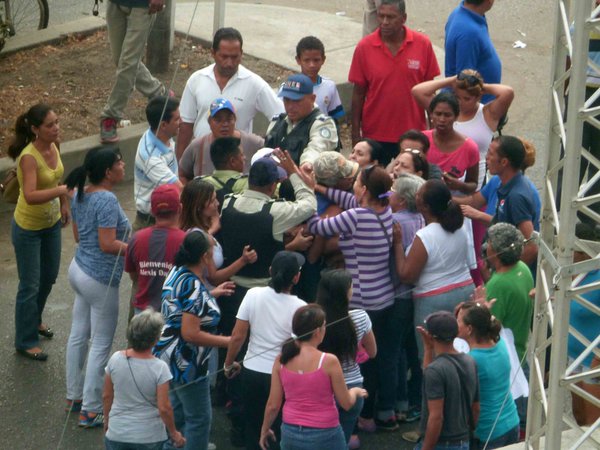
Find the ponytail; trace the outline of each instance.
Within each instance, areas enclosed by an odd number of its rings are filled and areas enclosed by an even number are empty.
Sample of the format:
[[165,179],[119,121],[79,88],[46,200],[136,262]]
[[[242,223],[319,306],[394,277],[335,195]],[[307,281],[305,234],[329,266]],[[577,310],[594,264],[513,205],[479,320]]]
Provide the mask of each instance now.
[[452,200],[451,192],[444,182],[436,179],[426,181],[423,187],[423,200],[429,211],[438,221],[444,230],[453,233],[462,227],[464,219],[460,206]]
[[500,337],[501,324],[491,313],[489,309],[485,306],[473,301],[469,301],[462,304],[460,308],[464,313],[462,319],[465,325],[471,326],[476,340],[480,342],[487,340],[491,340],[497,343]]
[[77,199],[80,203],[83,199],[85,182],[88,177],[91,184],[96,185],[100,184],[106,176],[106,171],[110,169],[115,163],[121,159],[120,149],[115,146],[96,146],[89,150],[82,165],[72,170],[66,178],[65,183],[69,189],[77,188]]
[[35,140],[36,136],[30,127],[34,126],[39,128],[43,123],[47,115],[52,109],[51,107],[45,104],[40,103],[33,106],[25,113],[19,116],[15,123],[15,136],[13,140],[9,145],[8,150],[8,154],[13,160],[17,159],[25,147]]
[[442,212],[440,219],[439,217],[440,224],[444,230],[452,233],[459,229],[463,226],[464,219],[461,208],[457,203],[452,200],[450,200],[447,204],[446,210]]
[[312,338],[315,331],[325,323],[325,313],[321,306],[314,304],[309,304],[298,309],[295,313],[292,320],[292,339],[285,342],[282,347],[282,351],[280,359],[281,364],[285,364],[297,356],[300,352],[299,342],[304,342],[308,341]]

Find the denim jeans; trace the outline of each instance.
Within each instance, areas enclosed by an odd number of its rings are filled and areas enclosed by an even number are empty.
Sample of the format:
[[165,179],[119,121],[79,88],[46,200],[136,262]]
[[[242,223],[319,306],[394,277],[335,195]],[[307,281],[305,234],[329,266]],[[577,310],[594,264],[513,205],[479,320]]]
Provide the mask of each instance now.
[[510,430],[506,433],[488,442],[487,447],[484,441],[477,439],[477,448],[483,450],[484,448],[488,450],[496,449],[510,445],[518,442],[519,436],[520,427],[517,426]]
[[[414,326],[423,326],[424,321],[430,313],[441,311],[448,311],[453,313],[456,306],[460,303],[469,300],[474,291],[474,285],[470,284],[466,286],[456,288],[440,294],[430,296],[415,298],[413,299],[414,305]],[[415,328],[417,345],[419,352],[419,358],[422,362],[424,352],[422,339]]]
[[[176,428],[183,434],[186,439],[184,450],[207,450],[209,442],[209,436],[211,427],[212,415],[210,396],[210,385],[209,376],[205,376],[187,384],[173,381],[171,381],[169,395],[174,414]],[[171,450],[175,449],[169,440],[164,447],[165,450]]]
[[281,450],[315,450],[319,449],[336,450],[347,450],[347,446],[341,426],[330,428],[313,428],[283,423],[281,427]]
[[113,287],[100,283],[86,274],[73,259],[69,268],[69,281],[75,293],[71,331],[68,339],[66,355],[66,370],[67,398],[72,400],[83,399],[82,410],[97,413],[103,412],[102,395],[105,374],[104,370],[109,358],[118,319],[119,297],[118,286]]
[[[405,298],[403,299],[398,299],[404,312],[403,316],[404,320],[402,325],[405,330],[401,339],[401,345],[398,363],[398,376],[397,399],[396,406],[399,411],[406,411],[412,407],[421,408],[422,372],[418,355],[418,350],[415,337],[413,319],[414,313],[413,298]],[[408,370],[411,375],[408,380]]]
[[372,323],[372,329],[376,338],[378,350],[375,358],[367,361],[360,366],[364,379],[364,386],[370,395],[365,400],[361,416],[365,418],[373,418],[376,410],[379,418],[384,419],[394,416],[394,412],[397,394],[398,364],[401,337],[405,330],[406,318],[402,317],[404,313],[401,302],[396,300],[393,305],[378,311],[367,311]]
[[[364,403],[364,398],[358,396],[354,405],[347,411],[342,408],[338,403],[337,406],[339,412],[339,416],[340,424],[341,425],[346,443],[348,443],[350,439],[358,418],[363,407]],[[359,384],[351,384],[347,385],[347,388],[350,389],[354,387],[361,387],[362,389],[362,384],[358,383]]]
[[124,110],[134,87],[142,94],[148,98],[159,95],[165,91],[163,84],[153,76],[143,63],[142,58],[145,52],[146,42],[157,14],[148,14],[148,7],[125,7],[109,1],[106,7],[106,23],[113,61],[117,67],[116,74],[116,79],[106,105],[101,116],[118,119],[122,118]]
[[45,229],[33,231],[20,228],[13,219],[12,224],[12,242],[15,251],[19,282],[15,308],[15,349],[26,350],[38,346],[39,342],[38,327],[42,322],[42,316],[47,299],[56,280],[59,271],[61,252],[61,222],[57,221],[55,225]]
[[141,444],[131,443],[125,443],[111,440],[105,437],[104,436],[105,449],[108,450],[162,450],[164,443],[163,441],[152,443]]
[[[437,444],[434,448],[436,450],[469,450],[469,441],[467,440],[453,443],[447,443],[441,442]],[[422,450],[422,442],[418,442],[414,448],[414,450]]]

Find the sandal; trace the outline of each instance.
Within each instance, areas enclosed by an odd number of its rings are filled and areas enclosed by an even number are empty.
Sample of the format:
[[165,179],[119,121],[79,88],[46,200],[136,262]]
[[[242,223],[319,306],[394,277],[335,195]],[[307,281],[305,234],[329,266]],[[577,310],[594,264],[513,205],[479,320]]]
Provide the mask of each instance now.
[[54,336],[54,332],[51,328],[47,327],[43,329],[38,329],[38,334],[48,339],[52,339]]
[[42,351],[38,352],[32,352],[22,349],[16,349],[16,352],[22,356],[26,357],[26,358],[38,361],[46,361],[48,357],[48,355]]

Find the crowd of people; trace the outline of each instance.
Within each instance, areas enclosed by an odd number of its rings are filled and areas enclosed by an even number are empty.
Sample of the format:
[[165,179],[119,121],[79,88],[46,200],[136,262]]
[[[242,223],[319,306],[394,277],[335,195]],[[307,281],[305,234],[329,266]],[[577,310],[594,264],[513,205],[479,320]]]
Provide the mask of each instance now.
[[[47,359],[38,337],[54,337],[42,314],[60,265],[60,227],[71,223],[77,248],[69,268],[69,280],[75,296],[66,360],[66,411],[79,413],[79,427],[104,427],[106,449],[211,448],[212,401],[227,406],[233,446],[251,449],[359,449],[359,433],[397,430],[401,422],[421,421],[418,429],[402,435],[419,449],[498,448],[518,441],[524,424],[527,388],[515,389],[513,380],[527,372],[526,351],[530,331],[537,248],[531,236],[539,228],[540,204],[538,192],[523,171],[535,162],[535,148],[522,138],[500,134],[515,93],[500,82],[501,64],[487,31],[486,14],[494,0],[463,0],[452,14],[446,27],[446,77],[434,80],[440,71],[428,37],[407,27],[404,0],[372,1],[377,23],[357,45],[350,68],[352,149],[342,150],[338,123],[345,113],[334,83],[319,73],[326,57],[323,42],[311,35],[299,41],[295,54],[302,73],[290,75],[275,93],[264,80],[241,65],[243,38],[233,27],[217,30],[211,47],[215,63],[192,74],[179,101],[131,55],[132,37],[113,47],[119,75],[102,118],[101,146],[88,150],[83,163],[65,178],[58,145],[58,113],[45,104],[34,105],[17,120],[9,153],[17,162],[20,193],[11,230],[20,280],[16,303],[15,348],[20,355],[39,362]],[[150,98],[146,110],[149,127],[139,141],[133,170],[136,216],[131,225],[113,190],[125,177],[115,124],[134,85]],[[111,354],[119,307],[119,285],[124,271],[132,280],[127,349]],[[110,0],[110,43],[121,39],[115,23],[126,9],[139,13],[140,6],[126,0]],[[264,137],[252,133],[252,120],[259,111],[272,119]],[[135,16],[146,29],[153,20]],[[145,35],[138,29],[135,38],[145,42]],[[152,1],[150,14],[160,10]]]

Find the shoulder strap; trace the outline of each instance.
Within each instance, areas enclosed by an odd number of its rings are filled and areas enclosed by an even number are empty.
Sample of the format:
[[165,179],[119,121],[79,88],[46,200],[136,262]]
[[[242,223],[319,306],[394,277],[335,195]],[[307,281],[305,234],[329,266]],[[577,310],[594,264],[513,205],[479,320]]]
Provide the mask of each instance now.
[[475,425],[474,418],[472,412],[472,406],[469,401],[468,397],[468,393],[465,382],[466,374],[462,368],[454,358],[447,354],[443,353],[444,354],[439,355],[451,362],[455,369],[457,373],[461,387],[463,395],[463,399],[466,409],[468,413],[469,424],[469,428],[471,433],[475,430]]
[[229,191],[226,193],[228,193],[232,192],[233,188],[233,187],[238,180],[240,178],[233,177],[229,179],[228,179],[226,183],[224,184],[220,182],[223,188],[225,188]]
[[321,354],[318,366],[318,368],[319,370],[322,366],[323,361],[326,355],[325,351],[324,353],[323,351],[322,354]]

